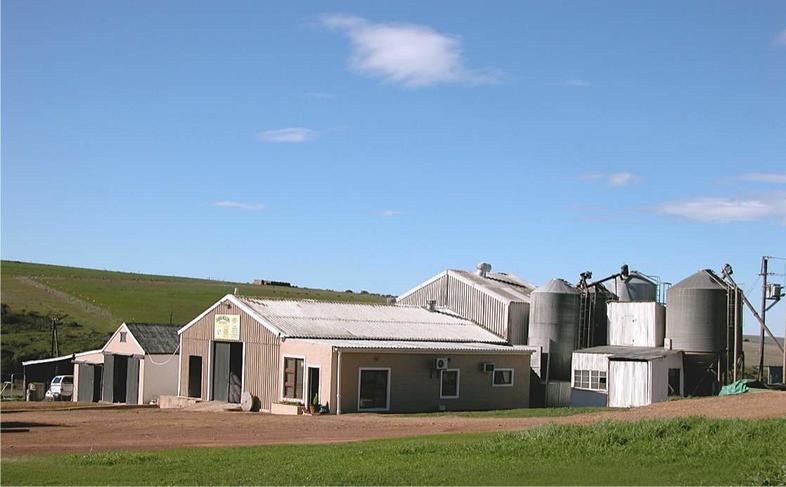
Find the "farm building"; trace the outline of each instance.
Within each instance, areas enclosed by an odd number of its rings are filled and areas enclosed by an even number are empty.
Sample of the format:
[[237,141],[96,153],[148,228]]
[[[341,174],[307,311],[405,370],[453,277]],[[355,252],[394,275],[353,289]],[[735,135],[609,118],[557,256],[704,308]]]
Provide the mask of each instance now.
[[373,411],[409,412],[414,411],[491,409],[527,407],[529,403],[529,350],[509,345],[506,340],[467,320],[450,313],[413,306],[330,303],[307,301],[277,301],[227,295],[180,330],[180,370],[178,391],[179,396],[238,403],[244,391],[257,398],[260,410],[283,414],[295,412],[299,406],[312,404],[314,400],[334,413]]
[[466,319],[471,320],[515,345],[527,344],[530,307],[530,294],[535,286],[512,274],[492,272],[490,264],[480,263],[476,272],[460,270],[447,270],[433,277],[401,295],[397,299],[397,303],[405,305],[425,306],[433,301],[437,307],[444,307]]
[[[70,375],[72,372],[72,361],[75,355],[73,354],[51,358],[26,361],[22,362],[24,374],[24,389],[29,400],[42,400],[46,391],[54,377],[60,375]],[[30,390],[30,384],[35,384],[33,390]]]
[[591,406],[632,407],[646,405],[666,400],[670,396],[682,396],[684,383],[683,370],[683,352],[674,350],[670,350],[660,347],[637,347],[608,345],[579,350],[573,353],[572,387],[570,396],[571,406]]
[[73,368],[75,387],[75,400],[86,401],[99,401],[130,404],[144,404],[158,400],[159,396],[176,394],[178,362],[176,355],[179,342],[177,332],[179,325],[133,323],[122,323],[100,351],[87,352],[75,355]]

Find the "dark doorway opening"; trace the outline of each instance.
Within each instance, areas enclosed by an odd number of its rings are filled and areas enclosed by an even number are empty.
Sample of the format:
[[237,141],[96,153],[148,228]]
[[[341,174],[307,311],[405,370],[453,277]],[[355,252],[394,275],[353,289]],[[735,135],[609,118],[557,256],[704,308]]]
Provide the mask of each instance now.
[[668,396],[681,396],[680,388],[681,390],[681,370],[678,368],[668,368]]
[[[307,404],[309,405],[314,403],[314,399],[318,396],[319,392],[320,369],[317,367],[308,367],[308,394],[306,398]],[[318,398],[318,401],[321,402],[323,398]]]
[[92,401],[97,402],[101,400],[102,387],[103,371],[103,365],[94,365],[93,368],[93,382]]
[[213,353],[213,400],[234,403],[239,403],[242,391],[243,369],[243,344],[235,342],[215,342]]
[[189,356],[188,371],[189,369],[188,383],[188,397],[201,398],[202,378],[202,356],[192,356]]
[[117,403],[125,403],[126,401],[128,370],[128,358],[130,357],[119,355],[113,355],[113,365],[112,402]]

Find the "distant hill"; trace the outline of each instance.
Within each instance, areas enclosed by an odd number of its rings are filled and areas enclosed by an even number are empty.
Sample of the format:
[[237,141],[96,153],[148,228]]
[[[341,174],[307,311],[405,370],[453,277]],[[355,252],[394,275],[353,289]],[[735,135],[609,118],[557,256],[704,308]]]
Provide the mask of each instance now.
[[279,299],[312,299],[316,300],[376,303],[385,302],[385,296],[363,292],[359,293],[292,287],[258,285],[182,277],[140,274],[2,260],[0,264],[0,278],[2,305],[2,363],[0,367],[4,379],[10,372],[20,372],[20,361],[50,356],[51,332],[51,317],[60,317],[58,329],[60,353],[66,354],[100,347],[122,321],[186,323],[223,296],[237,289],[239,294]]

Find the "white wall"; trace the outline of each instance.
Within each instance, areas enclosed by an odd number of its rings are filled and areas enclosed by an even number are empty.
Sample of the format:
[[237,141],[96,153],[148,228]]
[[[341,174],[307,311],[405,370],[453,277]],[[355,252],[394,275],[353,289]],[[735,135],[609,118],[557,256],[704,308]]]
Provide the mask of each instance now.
[[654,302],[610,302],[607,306],[608,328],[608,344],[623,346],[642,346],[663,347],[665,332],[665,306]]
[[613,407],[633,407],[651,404],[651,395],[649,363],[644,361],[613,360],[609,362],[608,385],[608,406]]
[[682,395],[684,390],[684,379],[683,358],[682,353],[670,355],[650,362],[652,391],[651,392],[651,402],[659,402],[667,400],[668,396],[668,371],[671,367],[680,369],[680,395]]
[[140,396],[142,400],[141,404],[147,404],[152,400],[158,400],[159,395],[177,395],[178,367],[179,355],[163,354],[156,354],[154,355],[146,355],[143,363],[140,362],[140,385],[142,389]]

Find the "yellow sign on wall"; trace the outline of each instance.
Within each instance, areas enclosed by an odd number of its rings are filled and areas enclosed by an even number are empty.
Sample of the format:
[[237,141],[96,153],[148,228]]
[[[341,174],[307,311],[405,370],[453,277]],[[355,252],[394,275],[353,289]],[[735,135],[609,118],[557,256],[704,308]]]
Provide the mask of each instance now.
[[214,340],[240,340],[240,315],[215,314],[214,331]]

